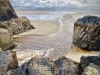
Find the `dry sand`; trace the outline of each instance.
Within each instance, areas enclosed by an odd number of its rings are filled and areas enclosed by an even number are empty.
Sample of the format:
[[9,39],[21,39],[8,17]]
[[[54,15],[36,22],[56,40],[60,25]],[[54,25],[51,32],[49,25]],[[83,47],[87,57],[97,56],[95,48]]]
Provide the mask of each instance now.
[[19,36],[24,35],[31,35],[44,36],[50,35],[59,31],[60,29],[60,25],[58,21],[49,21],[35,20],[30,20],[32,25],[37,29],[34,29],[20,34],[16,36],[18,36],[21,35]]

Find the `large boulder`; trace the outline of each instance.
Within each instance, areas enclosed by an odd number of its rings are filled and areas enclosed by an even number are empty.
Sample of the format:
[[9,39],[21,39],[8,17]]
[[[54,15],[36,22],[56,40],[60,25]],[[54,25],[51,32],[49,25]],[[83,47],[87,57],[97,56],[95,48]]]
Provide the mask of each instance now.
[[18,63],[16,53],[15,51],[7,51],[0,53],[0,75],[2,75],[6,73],[8,71],[12,69],[17,69],[18,67]]
[[4,21],[9,20],[13,18],[17,18],[17,16],[14,10],[9,1],[10,0],[0,0],[0,21]]
[[0,47],[3,51],[8,49],[13,46],[13,41],[9,33],[6,29],[0,28]]
[[100,56],[82,56],[80,60],[79,67],[78,65],[80,72],[81,73],[82,73],[86,67],[90,65],[90,63],[92,63],[98,66],[100,66]]
[[98,66],[92,63],[90,63],[90,65],[85,68],[83,73],[81,74],[84,75],[100,75],[100,66]]
[[84,17],[77,20],[74,24],[74,29],[73,42],[75,45],[81,48],[89,50],[93,50],[97,51],[95,50],[100,50],[100,17],[94,16],[84,16]]
[[55,61],[54,65],[54,69],[53,72],[54,70],[54,75],[78,75],[79,70],[77,66],[78,66],[78,63],[70,59],[65,58],[67,57],[61,57],[63,58],[59,58],[59,59]]
[[63,57],[59,58],[59,59],[55,61],[51,61],[47,58],[32,58],[29,62],[24,64],[21,66],[19,68],[8,71],[6,75],[78,75],[78,71],[79,71],[77,66],[78,64],[78,63],[66,58],[67,57]]

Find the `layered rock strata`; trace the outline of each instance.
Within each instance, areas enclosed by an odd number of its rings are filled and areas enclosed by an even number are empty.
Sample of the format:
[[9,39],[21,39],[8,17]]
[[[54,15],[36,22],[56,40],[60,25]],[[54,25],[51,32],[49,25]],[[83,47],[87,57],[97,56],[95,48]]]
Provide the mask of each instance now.
[[77,20],[74,24],[74,30],[73,34],[74,32],[73,39],[73,43],[77,46],[84,49],[91,50],[96,50],[94,51],[100,50],[100,17],[94,16],[84,16],[84,17]]

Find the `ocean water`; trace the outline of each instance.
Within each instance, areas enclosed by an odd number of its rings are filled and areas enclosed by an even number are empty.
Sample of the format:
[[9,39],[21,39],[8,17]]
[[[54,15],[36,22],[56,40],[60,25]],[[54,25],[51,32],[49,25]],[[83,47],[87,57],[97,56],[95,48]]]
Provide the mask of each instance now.
[[48,13],[42,14],[33,14],[29,15],[31,14],[27,15],[18,15],[21,16],[26,16],[28,19],[33,20],[44,20],[49,21],[58,19],[64,15],[65,14],[72,14],[76,12],[66,11],[50,11],[52,12],[48,11],[46,12]]

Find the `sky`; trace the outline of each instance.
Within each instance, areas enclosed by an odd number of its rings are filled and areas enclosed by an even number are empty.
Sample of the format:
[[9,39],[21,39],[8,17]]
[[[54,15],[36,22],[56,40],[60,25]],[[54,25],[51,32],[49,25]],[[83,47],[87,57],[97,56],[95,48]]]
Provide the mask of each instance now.
[[73,7],[75,9],[81,8],[84,9],[89,9],[96,10],[100,10],[100,0],[10,0],[11,3],[13,7],[18,6],[30,6],[43,8],[44,7],[54,7],[52,6],[61,7],[67,7],[65,8]]

